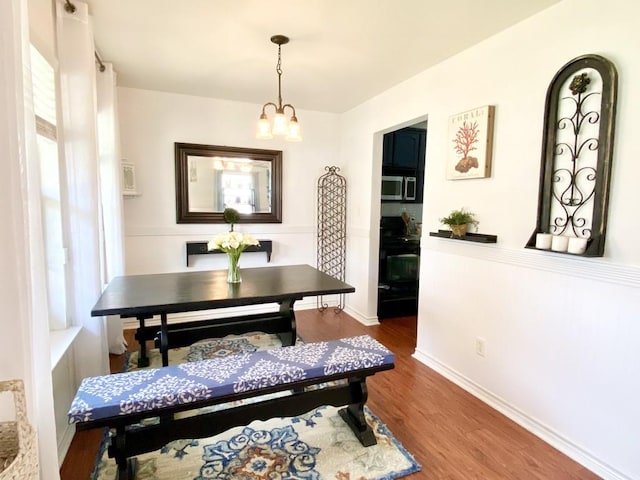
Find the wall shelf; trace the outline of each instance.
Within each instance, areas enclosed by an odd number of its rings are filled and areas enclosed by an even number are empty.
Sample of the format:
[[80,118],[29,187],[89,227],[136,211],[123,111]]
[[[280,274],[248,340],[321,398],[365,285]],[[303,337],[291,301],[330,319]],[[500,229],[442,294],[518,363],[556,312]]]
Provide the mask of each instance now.
[[436,232],[429,232],[429,235],[434,237],[445,238],[453,240],[466,241],[480,243],[497,243],[497,236],[493,235],[477,233],[467,233],[463,238],[457,238],[451,237],[452,232],[449,230],[439,230]]
[[[226,253],[219,250],[208,251],[208,242],[204,241],[190,241],[186,243],[186,266],[189,267],[189,256],[192,255],[219,254]],[[272,240],[262,240],[258,239],[259,245],[257,246],[250,246],[245,249],[244,252],[265,252],[267,255],[267,262],[270,262],[272,251]]]
[[535,250],[543,252],[549,252],[555,254],[567,255],[577,257],[598,257],[601,256],[597,253],[592,253],[588,251],[584,253],[573,253],[565,251],[556,251],[549,248],[538,248],[534,246],[526,245],[524,248],[526,249]]

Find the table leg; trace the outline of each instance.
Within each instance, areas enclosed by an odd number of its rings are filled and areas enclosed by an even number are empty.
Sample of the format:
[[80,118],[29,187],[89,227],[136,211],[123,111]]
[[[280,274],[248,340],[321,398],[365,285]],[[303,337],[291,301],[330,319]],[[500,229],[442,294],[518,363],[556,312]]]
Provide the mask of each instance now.
[[[140,346],[137,364],[139,368],[143,368],[148,367],[150,363],[146,350],[146,341],[143,339],[139,341]],[[140,330],[143,330],[145,326],[145,318],[149,317],[139,316],[141,317],[137,317],[139,324]]]
[[162,312],[161,317],[160,344],[160,349],[162,357],[162,366],[168,366],[168,329],[167,314]]
[[281,341],[283,346],[291,346],[295,344],[296,340],[296,324],[295,315],[293,307],[296,299],[292,298],[293,299],[288,299],[281,302],[279,311],[282,316],[288,318],[290,322],[290,330],[288,331],[277,333]]

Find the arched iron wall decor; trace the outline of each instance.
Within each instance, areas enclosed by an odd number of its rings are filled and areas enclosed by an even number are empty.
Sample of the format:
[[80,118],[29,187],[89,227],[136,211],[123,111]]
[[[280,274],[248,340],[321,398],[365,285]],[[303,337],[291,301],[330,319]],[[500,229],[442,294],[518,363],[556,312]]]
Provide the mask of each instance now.
[[[346,179],[337,173],[341,168],[334,166],[325,166],[326,173],[318,179],[317,190],[318,201],[317,212],[317,266],[319,270],[339,280],[345,281],[346,241]],[[328,307],[321,296],[317,298],[317,310],[324,311]],[[345,295],[341,294],[338,306],[334,309],[337,314],[345,307]]]
[[596,55],[585,55],[570,61],[555,75],[547,91],[537,219],[536,229],[527,243],[528,248],[548,249],[592,257],[603,256],[604,252],[614,133],[617,90],[617,72],[614,65],[604,57]]

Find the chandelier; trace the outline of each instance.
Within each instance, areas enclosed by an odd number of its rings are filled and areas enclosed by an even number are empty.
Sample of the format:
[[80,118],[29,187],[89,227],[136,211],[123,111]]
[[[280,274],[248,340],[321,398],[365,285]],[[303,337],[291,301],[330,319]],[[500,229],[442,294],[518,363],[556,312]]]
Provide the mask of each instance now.
[[[282,74],[281,63],[281,46],[289,42],[289,38],[283,35],[273,35],[270,40],[274,43],[278,45],[278,57],[276,69],[278,76],[278,104],[271,102],[265,103],[262,108],[262,112],[259,119],[257,129],[257,138],[262,139],[271,139],[275,135],[286,135],[285,139],[289,141],[301,141],[300,128],[295,112],[295,108],[290,104],[282,104],[281,85],[281,78]],[[275,114],[272,125],[266,113],[267,106],[272,106],[275,110]],[[292,115],[288,121],[285,115],[285,108],[289,107],[292,111]]]

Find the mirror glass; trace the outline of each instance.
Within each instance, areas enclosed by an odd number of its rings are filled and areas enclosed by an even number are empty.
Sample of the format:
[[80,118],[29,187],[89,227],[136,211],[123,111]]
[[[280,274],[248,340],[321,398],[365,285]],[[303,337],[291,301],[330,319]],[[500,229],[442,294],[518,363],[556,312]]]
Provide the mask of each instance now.
[[223,212],[225,208],[235,208],[241,215],[240,223],[281,223],[281,175],[282,151],[179,143],[175,143],[177,223],[224,223]]

